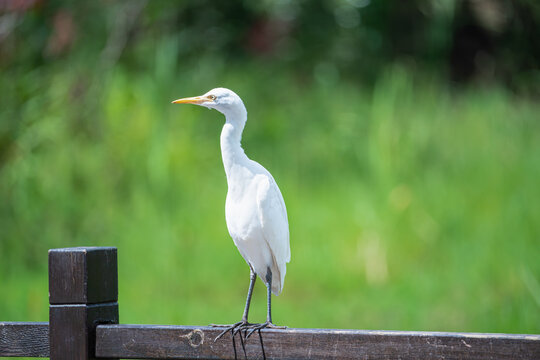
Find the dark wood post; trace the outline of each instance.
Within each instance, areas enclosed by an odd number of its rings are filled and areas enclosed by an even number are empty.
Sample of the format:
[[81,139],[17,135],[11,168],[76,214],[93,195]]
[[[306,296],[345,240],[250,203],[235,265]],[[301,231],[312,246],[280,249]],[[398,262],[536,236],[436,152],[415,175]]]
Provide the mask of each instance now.
[[50,305],[49,322],[50,360],[77,359],[86,360],[95,358],[95,329],[98,324],[119,324],[118,306],[117,249],[111,247],[80,247],[76,248],[54,249],[49,250],[49,301]]

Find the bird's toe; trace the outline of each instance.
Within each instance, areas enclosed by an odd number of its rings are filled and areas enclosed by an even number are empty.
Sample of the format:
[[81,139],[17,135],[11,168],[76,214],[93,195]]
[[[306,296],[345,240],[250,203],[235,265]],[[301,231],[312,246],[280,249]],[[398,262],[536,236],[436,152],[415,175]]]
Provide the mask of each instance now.
[[215,342],[222,337],[228,332],[231,331],[232,335],[236,334],[236,329],[240,328],[247,322],[241,321],[231,325],[220,325],[212,324],[209,326],[216,327],[225,327],[225,329],[214,339],[214,343]]

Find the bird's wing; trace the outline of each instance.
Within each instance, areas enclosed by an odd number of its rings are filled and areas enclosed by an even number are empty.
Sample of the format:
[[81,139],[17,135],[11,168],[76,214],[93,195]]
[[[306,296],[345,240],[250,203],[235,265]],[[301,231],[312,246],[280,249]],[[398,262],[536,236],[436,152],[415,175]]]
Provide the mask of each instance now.
[[275,292],[279,293],[281,290],[286,270],[286,265],[290,260],[290,254],[289,231],[287,215],[285,204],[281,193],[277,185],[272,176],[268,174],[259,177],[257,188],[257,199],[258,215],[264,237],[271,250],[278,267],[280,282]]

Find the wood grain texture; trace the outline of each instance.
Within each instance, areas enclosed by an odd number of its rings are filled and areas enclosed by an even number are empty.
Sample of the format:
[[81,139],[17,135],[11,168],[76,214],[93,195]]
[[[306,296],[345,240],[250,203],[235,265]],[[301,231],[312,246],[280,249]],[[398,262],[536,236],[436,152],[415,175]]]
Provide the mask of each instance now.
[[118,323],[118,303],[108,303],[106,304],[98,304],[88,305],[84,304],[50,305],[50,357],[55,360],[84,359],[95,359],[95,328],[98,323]]
[[59,360],[64,359],[87,359],[89,354],[87,324],[86,320],[87,316],[86,305],[82,304],[78,305],[51,305],[49,311],[50,325],[50,355],[51,359]]
[[[416,332],[307,329],[288,329],[284,330],[261,330],[261,338],[255,333],[246,343],[247,359],[263,359],[263,354],[269,359],[427,359],[540,359],[540,335],[480,334],[466,333]],[[96,357],[148,359],[234,359],[235,355],[231,338],[229,334],[214,343],[214,339],[219,334],[220,329],[208,327],[177,326],[119,325],[99,325],[96,330]],[[238,334],[235,339],[238,358],[244,358]]]
[[55,360],[68,360],[73,359],[86,360],[95,358],[95,327],[99,324],[118,324],[117,283],[117,249],[110,247],[80,247],[78,248],[55,249],[49,250],[49,328],[50,359]]
[[86,304],[117,301],[118,297],[117,266],[117,249],[112,247],[80,247],[76,248],[53,249],[49,250],[49,304]]
[[19,357],[49,357],[49,327],[47,322],[0,322],[0,356]]

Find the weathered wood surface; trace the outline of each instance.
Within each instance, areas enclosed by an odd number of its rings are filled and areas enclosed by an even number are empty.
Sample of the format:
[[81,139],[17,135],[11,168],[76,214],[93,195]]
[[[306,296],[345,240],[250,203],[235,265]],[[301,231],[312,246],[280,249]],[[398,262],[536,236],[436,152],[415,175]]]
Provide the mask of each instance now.
[[[466,333],[416,332],[307,329],[287,329],[285,330],[261,330],[261,339],[257,333],[251,336],[245,344],[247,359],[263,359],[263,354],[268,359],[444,359],[540,359],[540,335],[479,334]],[[235,359],[232,340],[229,333],[214,344],[214,339],[221,332],[219,328],[186,326],[116,325],[99,325],[96,330],[96,353],[97,357],[148,359]],[[243,359],[244,355],[238,334],[235,339],[237,358]]]
[[84,304],[50,305],[50,327],[49,340],[51,345],[50,356],[52,360],[87,359],[95,359],[95,328],[98,323],[118,323],[118,303],[105,303],[103,304]]
[[[208,327],[180,326],[118,325],[117,280],[117,254],[115,248],[89,248],[56,249],[49,251],[50,323],[24,323],[0,322],[0,356],[11,356],[49,357],[53,360],[92,360],[97,358],[176,359],[224,359],[245,358],[239,335],[232,341],[230,334],[214,342],[221,329]],[[266,329],[253,335],[245,344],[246,358],[255,359],[462,359],[540,359],[540,335],[480,334],[464,333],[409,332],[311,329],[294,329],[278,330]]]
[[49,357],[49,327],[47,322],[0,322],[0,357],[6,356],[13,357]]
[[117,253],[117,249],[113,247],[79,247],[75,248],[49,249],[49,304],[87,304],[107,302],[116,302],[118,298]]
[[99,324],[118,324],[117,281],[117,248],[105,247],[80,247],[78,248],[54,249],[49,251],[49,332],[50,356],[51,360],[88,360],[95,359],[95,327]]

